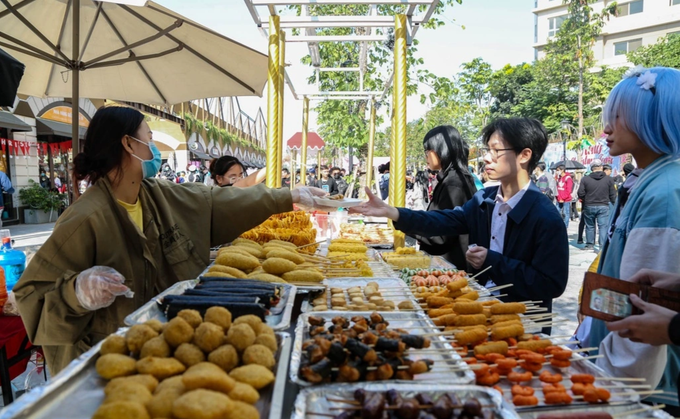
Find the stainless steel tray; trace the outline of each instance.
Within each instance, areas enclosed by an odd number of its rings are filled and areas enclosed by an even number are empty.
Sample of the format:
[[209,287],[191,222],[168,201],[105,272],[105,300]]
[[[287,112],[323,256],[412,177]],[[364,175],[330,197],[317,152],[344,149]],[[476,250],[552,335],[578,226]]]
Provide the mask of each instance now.
[[[431,338],[431,348],[438,349],[448,349],[452,351],[443,351],[435,354],[427,349],[422,350],[414,349],[408,350],[408,357],[413,360],[424,359],[431,359],[435,361],[433,371],[416,376],[414,381],[389,380],[390,383],[414,383],[420,381],[444,382],[450,384],[468,384],[473,382],[475,376],[466,363],[462,361],[459,355],[453,351],[452,346],[441,336]],[[355,312],[327,311],[301,314],[296,327],[295,340],[291,359],[290,374],[291,381],[303,386],[313,385],[298,376],[298,372],[300,367],[302,355],[302,345],[305,340],[310,338],[308,318],[312,316],[320,317],[326,320],[328,325],[333,317],[340,316],[348,318],[357,315],[369,316],[371,312]],[[439,332],[441,331],[435,328],[428,317],[423,312],[386,312],[382,314],[384,319],[389,322],[389,328],[413,327],[407,330],[411,334],[421,334]]]
[[[521,419],[536,419],[540,414],[554,413],[565,414],[572,413],[576,414],[582,412],[606,412],[613,415],[619,413],[623,413],[643,408],[644,407],[650,407],[639,403],[627,403],[629,404],[611,405],[613,404],[591,405],[582,405],[578,406],[574,405],[566,406],[553,406],[552,409],[543,409],[539,411],[524,411],[518,413]],[[649,411],[630,415],[626,415],[625,419],[659,418],[662,419],[673,419],[673,416],[661,410],[651,410]]]
[[[400,302],[407,301],[411,301],[416,309],[420,309],[419,303],[403,281],[397,278],[361,277],[349,277],[347,278],[331,278],[323,280],[323,284],[329,288],[336,287],[346,289],[357,286],[364,288],[370,282],[375,282],[379,284],[380,288],[390,287],[381,291],[384,295],[384,299],[393,301],[397,306]],[[301,308],[302,312],[311,312],[314,308],[308,299],[302,302]],[[330,302],[330,291],[327,297],[328,308],[332,310]],[[345,299],[349,304],[349,297],[345,291]],[[398,308],[393,311],[400,311]],[[367,301],[365,296],[363,300]]]
[[[167,322],[167,318],[160,308],[159,302],[165,295],[178,295],[183,293],[186,289],[194,287],[199,281],[197,280],[188,280],[179,282],[170,287],[160,294],[129,315],[124,319],[124,323],[128,326],[140,324],[152,319],[156,319],[162,322]],[[266,323],[275,330],[287,329],[290,325],[291,317],[297,291],[297,287],[290,284],[276,284],[284,287],[284,293],[277,307],[282,309],[275,314],[265,316]]]
[[[20,397],[16,401],[0,411],[0,419],[9,419],[28,418],[35,419],[90,419],[104,400],[104,388],[108,382],[97,375],[95,364],[99,355],[101,342],[72,362],[45,386],[36,388]],[[276,372],[276,379],[275,384],[260,392],[260,398],[255,406],[260,413],[262,418],[280,419],[283,406],[286,378],[292,344],[291,336],[287,333],[276,332],[279,349],[275,355],[277,363]],[[115,334],[124,334],[128,328],[121,328]]]
[[358,389],[363,389],[369,392],[385,392],[392,389],[397,390],[405,398],[414,396],[419,393],[424,393],[434,398],[447,393],[455,393],[462,401],[472,397],[477,398],[482,405],[494,406],[483,408],[484,412],[493,411],[493,417],[501,419],[519,419],[518,415],[506,401],[502,398],[498,392],[488,388],[469,385],[463,385],[414,383],[370,382],[371,383],[339,384],[304,389],[297,395],[292,419],[317,418],[310,413],[331,413],[338,414],[342,411],[336,410],[331,411],[330,408],[347,407],[351,405],[338,402],[330,402],[327,398],[338,399],[353,399],[353,392]]

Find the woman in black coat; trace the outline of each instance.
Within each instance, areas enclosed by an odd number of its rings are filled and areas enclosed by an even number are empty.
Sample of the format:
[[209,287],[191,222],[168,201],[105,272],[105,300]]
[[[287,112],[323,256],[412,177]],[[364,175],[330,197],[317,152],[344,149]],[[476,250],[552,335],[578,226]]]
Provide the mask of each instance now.
[[[438,126],[427,133],[423,141],[428,166],[430,170],[438,171],[437,180],[432,199],[427,209],[429,211],[451,209],[464,204],[473,196],[476,191],[474,180],[467,168],[468,164],[469,149],[457,129],[451,126]],[[459,269],[467,269],[465,255],[468,243],[467,235],[462,236],[440,236],[427,238],[420,236],[415,237],[420,243],[420,248],[430,254],[435,255],[441,255]]]

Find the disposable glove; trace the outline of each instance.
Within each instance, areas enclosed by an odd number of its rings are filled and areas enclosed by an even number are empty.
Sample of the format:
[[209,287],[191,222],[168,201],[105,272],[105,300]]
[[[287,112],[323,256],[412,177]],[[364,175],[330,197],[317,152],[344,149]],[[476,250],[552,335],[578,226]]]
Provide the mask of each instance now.
[[95,310],[109,306],[114,302],[116,297],[123,295],[129,298],[134,298],[134,293],[128,287],[124,285],[125,278],[113,268],[102,266],[96,266],[80,273],[76,280],[75,286],[76,296],[81,306],[89,310]]

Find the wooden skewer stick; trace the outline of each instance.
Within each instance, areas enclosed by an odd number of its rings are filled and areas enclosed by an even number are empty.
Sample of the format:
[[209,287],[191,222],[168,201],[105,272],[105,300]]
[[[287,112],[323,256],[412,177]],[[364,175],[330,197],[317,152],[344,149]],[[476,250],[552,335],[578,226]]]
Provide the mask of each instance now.
[[305,415],[308,416],[318,416],[335,418],[338,415],[327,413],[308,412],[306,412]]
[[488,266],[488,267],[469,278],[468,277],[468,281],[474,279],[485,272],[492,268],[492,266]]
[[489,288],[487,289],[489,292],[493,292],[499,290],[507,288],[514,286],[514,284],[510,283],[511,284],[507,284]]
[[658,405],[652,406],[648,406],[638,409],[636,409],[624,412],[617,413],[610,415],[614,418],[620,418],[651,411],[656,410],[664,409],[666,406],[665,404],[660,404]]
[[610,381],[631,382],[646,382],[645,378],[623,377],[595,377],[595,380]]
[[307,245],[298,246],[297,249],[299,249],[307,247],[321,244],[327,241],[325,239],[314,243],[305,244]]

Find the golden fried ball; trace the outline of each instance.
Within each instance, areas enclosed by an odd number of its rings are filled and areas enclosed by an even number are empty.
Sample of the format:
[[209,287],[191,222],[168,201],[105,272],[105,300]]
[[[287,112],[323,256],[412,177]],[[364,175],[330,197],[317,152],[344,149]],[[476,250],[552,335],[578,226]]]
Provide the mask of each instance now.
[[138,403],[121,401],[123,402],[115,402],[104,404],[96,411],[92,417],[92,419],[118,419],[122,418],[131,419],[151,419],[144,405]]
[[151,319],[147,321],[142,324],[149,326],[155,331],[160,334],[163,331],[164,325],[163,323],[156,319]]
[[208,357],[209,362],[217,365],[225,371],[229,372],[239,364],[239,358],[238,354],[236,350],[232,345],[227,344],[221,346],[209,354]]
[[262,345],[266,347],[274,354],[275,354],[278,348],[276,337],[274,335],[264,334],[260,334],[255,338],[254,344]]
[[240,401],[234,401],[231,409],[226,413],[225,419],[260,419],[260,415],[257,409],[250,404]]
[[139,374],[123,377],[115,378],[109,382],[104,389],[106,396],[117,387],[120,386],[124,386],[130,383],[134,383],[141,384],[147,388],[150,392],[154,392],[159,383],[157,379],[151,375],[145,374]]
[[227,396],[221,393],[214,391],[202,389],[198,389],[185,393],[174,401],[172,411],[173,417],[177,419],[222,419],[226,416],[227,412],[233,408],[234,402]]
[[172,376],[183,373],[187,368],[179,361],[173,358],[168,358],[148,357],[137,361],[136,366],[138,371],[143,374],[149,374],[160,380],[163,380]]
[[109,380],[118,377],[126,376],[134,374],[137,372],[135,359],[125,355],[111,353],[111,354],[102,355],[96,362],[96,369],[98,374],[103,378]]
[[237,351],[241,352],[254,343],[256,338],[255,332],[253,330],[247,323],[242,323],[238,324],[234,323],[228,331],[226,341],[237,349]]
[[168,388],[154,395],[150,401],[146,403],[147,410],[152,418],[172,418],[172,409],[174,401],[182,395],[185,391],[175,388]]
[[216,365],[208,362],[203,362],[190,367],[182,376],[185,387],[189,390],[199,389],[199,388],[217,391],[227,394],[233,389],[236,383],[234,379],[228,376],[226,372]]
[[247,365],[250,364],[258,364],[271,369],[276,363],[275,359],[273,354],[269,348],[263,345],[258,344],[254,344],[245,349],[242,358],[243,363]]
[[208,353],[219,347],[223,343],[224,335],[224,329],[217,325],[209,322],[205,322],[198,327],[195,332],[193,343],[199,347],[203,351]]
[[176,391],[182,393],[186,391],[185,387],[182,380],[182,376],[175,376],[168,378],[159,383],[154,392],[154,395],[167,390],[171,390]]
[[197,310],[189,309],[185,309],[178,312],[177,316],[182,318],[185,320],[195,329],[203,322],[203,320],[200,314]]
[[160,357],[162,358],[171,356],[171,349],[165,340],[163,336],[158,336],[151,339],[146,342],[141,349],[140,355],[140,359],[151,356]]
[[274,331],[270,326],[263,322],[258,325],[258,326],[253,328],[257,336],[264,334],[268,334],[274,336],[275,336],[275,332]]
[[128,355],[129,353],[125,337],[120,335],[110,335],[102,344],[100,348],[100,354],[104,355],[112,353],[117,354]]
[[255,388],[248,384],[239,382],[236,382],[234,388],[227,394],[230,398],[236,401],[240,401],[245,402],[251,404],[255,404],[259,399],[259,392]]
[[232,323],[232,316],[229,310],[223,307],[215,306],[207,309],[204,317],[205,321],[215,324],[222,327],[225,331],[229,329]]
[[140,383],[133,382],[129,382],[124,385],[115,385],[106,392],[106,397],[103,403],[106,404],[112,402],[124,401],[131,402],[136,402],[144,405],[151,400],[152,396],[147,387]]
[[229,374],[231,377],[237,381],[249,384],[259,390],[273,382],[275,378],[274,374],[267,368],[257,364],[250,364],[233,369]]
[[153,338],[158,336],[158,333],[148,326],[143,324],[139,325],[134,325],[127,331],[125,336],[129,352],[134,354],[138,354],[145,343],[149,340]]
[[194,330],[188,322],[180,317],[176,317],[168,322],[163,332],[163,335],[168,344],[172,347],[177,347],[183,343],[188,343],[192,341],[194,336]]
[[189,343],[183,343],[175,350],[174,357],[184,364],[187,367],[189,367],[199,363],[205,361],[205,355],[201,349],[197,346],[193,344]]
[[255,331],[259,329],[259,325],[263,323],[261,319],[258,316],[254,315],[244,315],[235,319],[233,322],[234,325],[238,324],[242,324],[245,323],[249,325],[253,331]]

